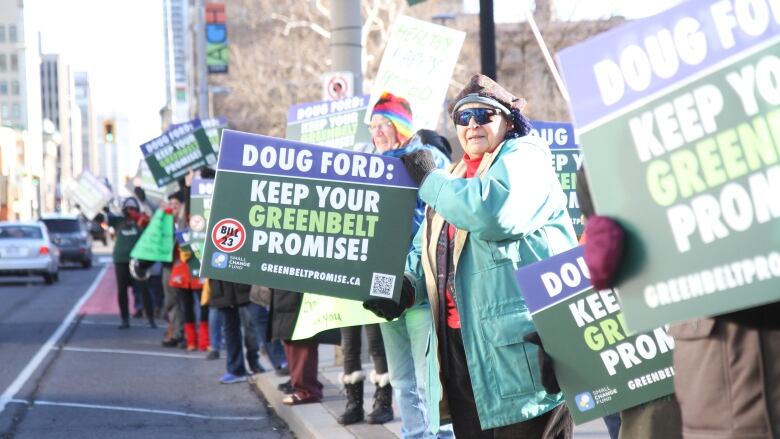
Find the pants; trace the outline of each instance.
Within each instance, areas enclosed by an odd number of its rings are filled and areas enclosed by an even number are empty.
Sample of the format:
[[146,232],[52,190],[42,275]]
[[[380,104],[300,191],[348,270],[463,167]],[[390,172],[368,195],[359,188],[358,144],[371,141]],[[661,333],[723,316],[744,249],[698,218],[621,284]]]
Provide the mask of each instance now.
[[247,308],[249,312],[252,327],[254,331],[259,351],[262,346],[266,346],[266,351],[273,367],[277,369],[284,367],[288,365],[285,353],[284,348],[279,340],[267,341],[267,337],[269,312],[266,307],[254,303],[250,303]]
[[129,263],[115,263],[115,271],[117,286],[118,302],[120,310],[120,315],[123,322],[129,321],[129,312],[128,287],[132,286],[134,291],[140,292],[145,310],[150,321],[154,319],[152,300],[148,289],[146,283],[132,279],[129,268]]
[[[473,439],[512,439],[516,438],[533,439],[541,439],[553,412],[548,412],[542,415],[522,422],[485,430],[481,428],[466,359],[462,336],[459,329],[447,328],[447,344],[441,349],[447,349],[449,369],[442,374],[442,383],[446,392],[454,432],[456,437]],[[563,433],[555,438],[563,439]]]
[[242,305],[239,309],[239,314],[241,322],[241,327],[243,331],[243,339],[246,352],[246,360],[252,370],[260,370],[259,357],[258,342],[255,335],[254,329],[251,322],[251,316],[249,310],[248,305]]
[[175,288],[179,303],[182,305],[184,318],[185,323],[195,323],[196,320],[195,309],[197,298],[197,304],[200,308],[200,322],[208,322],[209,318],[209,309],[208,305],[200,305],[201,290],[192,290],[179,288]]
[[318,400],[322,398],[322,385],[318,380],[317,376],[318,364],[318,343],[309,341],[297,341],[285,340],[284,343],[285,352],[289,363],[291,384],[296,394],[300,399],[307,400],[311,399]]
[[218,352],[222,349],[224,322],[223,315],[218,308],[210,307],[209,310],[209,325],[211,349]]
[[183,339],[183,330],[184,320],[182,307],[179,307],[175,288],[174,288],[169,285],[171,270],[171,266],[163,266],[162,271],[162,275],[164,298],[163,306],[161,310],[161,315],[168,319],[171,323],[173,327],[173,339]]
[[388,369],[384,346],[380,329],[378,324],[369,324],[371,325],[346,327],[341,328],[341,347],[343,351],[344,359],[344,373],[349,374],[353,372],[362,370],[361,351],[362,340],[361,339],[361,329],[365,327],[370,355],[374,364],[374,368],[377,374],[382,374],[387,373]]
[[148,287],[150,291],[155,310],[161,309],[163,303],[164,297],[162,278],[162,275],[152,275],[148,281]]
[[426,354],[428,338],[433,326],[429,305],[417,305],[405,311],[398,320],[380,324],[390,376],[390,380],[400,412],[401,420],[401,437],[405,439],[453,438],[451,428],[442,427],[436,436],[428,430],[428,419],[425,390],[425,384],[427,367]]
[[241,344],[242,339],[241,334],[241,319],[238,307],[220,308],[224,321],[225,342],[226,348],[226,366],[227,372],[236,376],[243,376],[247,374],[246,368],[244,362],[243,350]]

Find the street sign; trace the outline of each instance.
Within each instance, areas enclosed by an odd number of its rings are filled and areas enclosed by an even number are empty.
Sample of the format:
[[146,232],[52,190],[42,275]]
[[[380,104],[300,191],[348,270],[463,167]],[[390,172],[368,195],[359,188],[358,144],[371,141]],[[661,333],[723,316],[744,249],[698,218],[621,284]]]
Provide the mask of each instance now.
[[323,100],[339,100],[354,96],[354,74],[349,71],[337,71],[335,72],[328,72],[322,75],[323,93]]

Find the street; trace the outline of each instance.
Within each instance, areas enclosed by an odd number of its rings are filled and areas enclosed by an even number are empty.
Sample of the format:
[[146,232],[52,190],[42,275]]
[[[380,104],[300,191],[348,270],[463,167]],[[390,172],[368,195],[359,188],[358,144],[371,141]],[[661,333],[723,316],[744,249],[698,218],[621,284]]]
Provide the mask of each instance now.
[[2,438],[61,438],[67,436],[78,438],[183,437],[283,438],[292,437],[286,425],[268,409],[266,402],[245,383],[229,385],[220,384],[218,379],[225,371],[225,360],[205,361],[205,353],[163,348],[160,344],[166,323],[158,321],[160,329],[150,329],[142,319],[132,319],[130,330],[118,331],[115,283],[110,257],[104,248],[102,252],[96,252],[95,263],[92,269],[61,268],[59,282],[47,287],[39,278],[0,278],[0,434]]

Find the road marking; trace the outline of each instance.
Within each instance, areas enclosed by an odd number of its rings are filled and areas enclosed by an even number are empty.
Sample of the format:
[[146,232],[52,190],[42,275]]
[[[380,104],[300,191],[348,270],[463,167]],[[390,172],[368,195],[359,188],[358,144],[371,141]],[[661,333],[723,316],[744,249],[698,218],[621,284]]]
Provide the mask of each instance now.
[[108,266],[102,268],[93,282],[87,290],[73,307],[59,326],[28,363],[25,367],[11,384],[0,396],[0,414],[4,411],[7,404],[12,400],[45,358],[53,347],[60,339],[75,318],[77,313],[88,299],[92,296],[107,270]]
[[156,414],[178,416],[210,420],[250,421],[255,421],[265,419],[265,417],[259,416],[213,416],[177,411],[149,409],[136,407],[114,406],[65,402],[59,402],[39,400],[31,401],[16,399],[10,399],[8,403],[16,403],[34,406],[36,405],[43,406],[55,406],[103,410],[135,412]]
[[199,359],[203,360],[203,356],[199,356],[184,354],[169,353],[150,351],[129,350],[119,349],[113,349],[93,348],[70,346],[61,347],[61,350],[66,351],[97,353],[103,353],[124,354],[135,355],[156,356],[178,358]]

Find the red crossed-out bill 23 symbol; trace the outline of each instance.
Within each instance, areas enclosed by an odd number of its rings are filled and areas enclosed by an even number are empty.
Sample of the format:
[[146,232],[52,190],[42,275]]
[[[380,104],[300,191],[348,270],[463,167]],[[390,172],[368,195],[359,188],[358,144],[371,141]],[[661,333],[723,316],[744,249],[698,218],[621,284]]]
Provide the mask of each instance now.
[[244,226],[236,220],[231,218],[226,218],[217,222],[213,228],[211,234],[212,241],[218,250],[227,253],[231,253],[236,251],[242,247],[246,239],[246,232]]

